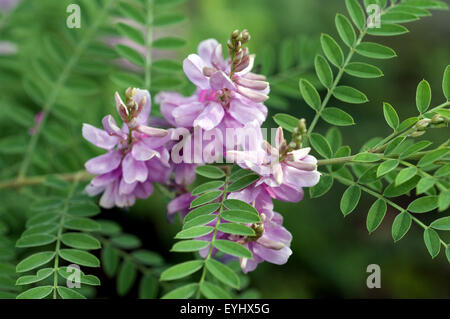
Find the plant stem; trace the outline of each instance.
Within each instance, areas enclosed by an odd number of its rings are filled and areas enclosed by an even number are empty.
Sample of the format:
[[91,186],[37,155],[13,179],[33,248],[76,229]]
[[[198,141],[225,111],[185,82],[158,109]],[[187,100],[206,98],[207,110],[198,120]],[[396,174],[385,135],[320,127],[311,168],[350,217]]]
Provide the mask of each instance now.
[[46,121],[54,106],[61,89],[64,85],[70,74],[73,68],[81,56],[95,32],[106,17],[108,11],[116,0],[110,0],[103,8],[96,21],[89,28],[82,39],[75,48],[68,62],[65,66],[53,87],[46,101],[42,110],[42,119],[36,126],[35,132],[32,136],[28,144],[21,164],[19,170],[17,180],[20,181],[25,178],[30,164],[33,153],[39,139],[42,128],[45,125]]
[[54,267],[53,265],[54,270],[53,291],[53,299],[57,299],[58,278],[59,258],[59,252],[60,250],[62,233],[64,228],[64,223],[66,214],[69,204],[70,199],[73,195],[77,185],[79,181],[79,175],[77,174],[74,179],[74,183],[73,183],[71,188],[65,201],[63,209],[62,209],[60,221],[58,225],[58,231],[56,239],[55,254]]
[[77,177],[79,181],[86,181],[92,178],[94,176],[89,173],[84,170],[72,173],[44,175],[31,177],[27,177],[20,180],[14,179],[9,180],[0,182],[0,189],[15,188],[22,188],[20,187],[39,185],[45,182],[46,179],[51,176],[55,176],[62,179],[66,181],[74,181]]
[[[352,181],[339,176],[334,175],[332,174],[324,173],[324,174],[332,176],[333,178],[337,180],[341,183],[348,186],[355,185],[356,185],[361,188],[360,189],[369,194],[377,198],[377,199],[381,199],[387,203],[394,208],[401,212],[405,212],[409,214],[413,221],[424,229],[424,230],[430,228],[418,219],[410,212],[406,209],[400,206],[394,202],[385,197],[381,194],[357,182]],[[448,245],[441,239],[440,238],[440,242],[445,249]]]
[[152,53],[152,48],[153,36],[152,31],[153,25],[152,27],[153,21],[153,0],[147,0],[147,16],[145,28],[145,46],[146,50],[145,65],[145,75],[144,88],[150,91],[151,85],[151,75]]
[[201,286],[205,279],[206,273],[206,264],[207,260],[211,258],[215,240],[218,232],[218,226],[220,225],[221,217],[222,211],[223,213],[224,202],[226,199],[228,183],[228,181],[230,174],[230,166],[225,167],[226,173],[223,195],[220,204],[219,212],[217,216],[217,219],[210,245],[207,257],[204,260],[204,262],[202,274],[198,285],[198,289],[196,297],[198,300],[200,297],[200,290]]

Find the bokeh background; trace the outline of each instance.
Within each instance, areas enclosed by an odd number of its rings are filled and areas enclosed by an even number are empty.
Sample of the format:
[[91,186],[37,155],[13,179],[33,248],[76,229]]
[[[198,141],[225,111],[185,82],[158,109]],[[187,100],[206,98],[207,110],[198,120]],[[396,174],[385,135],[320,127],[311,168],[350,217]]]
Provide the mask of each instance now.
[[[276,208],[285,218],[285,226],[293,235],[292,247],[293,253],[286,265],[280,266],[263,263],[250,276],[250,287],[263,298],[320,298],[333,297],[356,298],[450,298],[450,267],[443,253],[432,261],[422,240],[422,230],[414,226],[400,242],[392,243],[391,226],[396,213],[389,209],[382,225],[370,236],[365,227],[366,214],[374,199],[364,195],[356,210],[344,219],[339,210],[339,200],[345,188],[336,184],[330,192],[320,199],[310,200],[306,194],[304,200],[297,204],[276,203]],[[338,37],[333,23],[336,12],[347,14],[343,0],[189,0],[173,9],[184,13],[188,19],[182,26],[172,28],[170,32],[185,37],[187,45],[172,56],[180,61],[188,54],[196,50],[198,42],[207,38],[215,38],[224,44],[232,30],[247,28],[253,36],[249,47],[258,57],[271,52],[275,53],[277,65],[272,68],[270,77],[277,81],[285,74],[301,74],[310,78],[312,73],[310,58],[318,48],[317,43],[322,32]],[[382,102],[386,101],[395,106],[402,119],[416,115],[415,92],[418,82],[424,78],[430,82],[433,92],[432,105],[439,105],[443,100],[441,85],[443,70],[450,62],[450,13],[446,11],[433,11],[433,16],[406,25],[411,32],[403,36],[377,39],[397,52],[398,58],[386,61],[378,60],[373,62],[384,71],[385,77],[367,80],[344,77],[343,83],[354,86],[366,93],[370,102],[363,105],[341,105],[355,117],[356,126],[342,128],[344,143],[357,150],[370,138],[389,135],[389,128],[383,121]],[[0,57],[0,149],[1,180],[13,177],[20,153],[5,151],[5,138],[17,131],[17,125],[6,115],[12,110],[26,110],[28,115],[37,113],[42,106],[24,93],[24,78],[28,76],[29,65],[44,52],[42,38],[49,35],[58,38],[58,31],[64,26],[66,16],[65,9],[68,4],[77,1],[41,0],[22,3],[17,9],[17,16],[0,29],[0,39],[17,44],[17,54]],[[95,152],[81,137],[81,123],[88,122],[98,126],[103,115],[113,111],[113,93],[117,88],[107,73],[91,77],[100,89],[90,96],[79,98],[75,95],[67,96],[76,107],[71,113],[57,112],[59,116],[50,118],[50,125],[57,124],[70,118],[69,140],[51,141],[41,151],[55,159],[48,165],[35,165],[29,174],[36,175],[51,172],[68,172],[82,168],[81,164]],[[173,243],[173,235],[181,228],[178,220],[173,224],[167,222],[165,215],[166,198],[157,191],[149,200],[141,201],[127,211],[115,209],[102,212],[101,217],[119,221],[125,231],[138,235],[146,248],[159,252],[171,263],[187,257],[168,252]],[[283,99],[270,102],[271,116],[280,111],[311,120],[314,114],[296,93],[289,92]],[[366,266],[377,263],[381,268],[381,289],[366,288]],[[21,217],[20,207],[12,205],[14,211],[5,212],[11,203],[22,196],[10,193],[0,209],[2,216],[13,213]],[[114,286],[102,277],[104,284],[98,294],[103,297],[115,297]],[[428,138],[437,143],[448,138],[448,131],[430,132]],[[296,60],[285,65],[282,50],[292,50]],[[6,216],[12,232],[20,230],[20,222]],[[321,121],[317,127],[318,132],[325,133],[330,126]],[[397,200],[405,206],[411,198],[404,197]],[[338,101],[332,100],[329,105],[341,106]],[[268,118],[267,126],[274,126],[273,122]],[[182,91],[189,91],[190,87],[182,87]],[[263,59],[259,58],[258,64],[263,64]]]

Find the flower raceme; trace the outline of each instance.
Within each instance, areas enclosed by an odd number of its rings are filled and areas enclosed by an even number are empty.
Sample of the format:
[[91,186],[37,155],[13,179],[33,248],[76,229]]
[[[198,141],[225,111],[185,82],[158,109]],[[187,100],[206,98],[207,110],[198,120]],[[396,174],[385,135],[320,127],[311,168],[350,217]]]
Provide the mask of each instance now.
[[[85,163],[85,168],[89,173],[97,175],[86,188],[87,193],[91,195],[103,194],[100,200],[100,206],[107,208],[115,206],[124,207],[133,205],[136,198],[147,198],[153,191],[151,172],[161,167],[160,163],[168,167],[168,151],[163,147],[168,131],[147,126],[148,119],[151,107],[151,100],[148,91],[137,89],[128,89],[126,93],[126,103],[123,102],[118,93],[116,93],[116,108],[124,124],[120,129],[111,115],[105,116],[102,121],[104,131],[88,124],[84,124],[82,131],[83,137],[96,146],[107,150],[106,154],[94,158]],[[157,160],[153,160],[155,156]]]
[[[83,137],[96,146],[106,150],[106,154],[90,159],[85,165],[87,171],[96,176],[86,188],[86,192],[92,196],[101,194],[100,205],[105,208],[132,206],[137,198],[146,198],[152,194],[154,182],[163,184],[178,195],[167,205],[167,216],[170,221],[177,212],[183,219],[191,210],[191,202],[198,197],[191,194],[187,186],[193,183],[195,178],[195,167],[206,162],[202,149],[205,145],[205,134],[215,136],[214,144],[220,142],[219,151],[206,142],[206,148],[214,149],[214,153],[223,152],[228,163],[235,163],[244,169],[253,171],[261,177],[256,182],[236,192],[226,193],[227,199],[238,199],[252,205],[259,214],[261,222],[247,225],[255,231],[255,235],[249,236],[232,235],[217,230],[215,238],[230,240],[245,246],[253,253],[253,259],[240,258],[242,271],[247,272],[254,270],[260,262],[266,261],[276,264],[285,264],[292,252],[289,248],[292,236],[282,225],[283,220],[280,214],[273,211],[273,199],[296,202],[303,198],[303,187],[313,187],[321,177],[316,168],[317,160],[309,154],[310,149],[301,147],[303,128],[293,134],[293,141],[287,144],[281,128],[277,128],[273,146],[264,140],[261,126],[267,115],[267,109],[263,103],[268,98],[269,86],[264,76],[252,73],[254,55],[250,55],[247,48],[242,47],[250,38],[248,31],[234,32],[227,44],[229,59],[223,59],[221,45],[213,38],[200,43],[197,54],[191,54],[184,61],[183,68],[188,78],[197,88],[192,96],[186,97],[174,92],[160,92],[155,99],[160,105],[164,123],[157,119],[150,119],[151,99],[148,91],[139,89],[126,89],[125,102],[115,93],[116,109],[123,123],[120,128],[110,114],[102,120],[103,130],[87,124],[83,124]],[[201,151],[200,161],[192,161],[192,156],[188,154],[190,149]],[[195,135],[198,130],[203,134],[198,148]],[[163,126],[168,130],[148,126],[150,122]],[[197,239],[211,240],[211,234]],[[207,250],[200,252],[203,257],[208,254]],[[214,201],[221,203],[223,195]],[[213,220],[209,226],[216,226]],[[219,214],[220,209],[212,214]]]

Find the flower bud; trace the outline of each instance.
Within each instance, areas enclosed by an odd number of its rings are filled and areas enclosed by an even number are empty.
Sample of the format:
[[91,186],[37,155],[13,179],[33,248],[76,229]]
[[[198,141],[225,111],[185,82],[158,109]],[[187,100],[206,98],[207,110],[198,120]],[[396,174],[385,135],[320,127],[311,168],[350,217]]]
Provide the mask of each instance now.
[[444,122],[444,118],[438,114],[435,114],[432,119],[431,122],[434,124],[439,124],[443,122]]
[[426,131],[416,131],[412,133],[409,135],[413,138],[416,138],[422,136],[424,134],[425,134]]
[[418,130],[422,130],[426,129],[426,128],[429,124],[432,121],[429,119],[421,119],[423,120],[419,120],[416,124],[416,126]]

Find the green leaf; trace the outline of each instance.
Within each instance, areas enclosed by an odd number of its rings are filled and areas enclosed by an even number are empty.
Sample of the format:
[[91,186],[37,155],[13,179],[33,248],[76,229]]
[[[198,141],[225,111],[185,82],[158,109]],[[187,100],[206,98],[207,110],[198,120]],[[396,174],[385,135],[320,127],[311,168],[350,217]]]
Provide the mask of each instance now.
[[433,178],[429,177],[423,177],[419,182],[417,185],[416,194],[418,195],[424,193],[429,190],[433,186],[435,182]]
[[238,224],[228,223],[222,223],[218,225],[218,230],[229,234],[247,236],[255,236],[255,234],[254,230],[246,226]]
[[442,85],[442,90],[443,88],[444,96],[448,99],[446,100],[450,100],[450,65],[448,65],[445,70],[444,73]]
[[377,67],[366,63],[358,62],[352,62],[354,63],[349,63],[345,68],[345,72],[350,75],[361,78],[377,78],[383,76],[383,74],[381,70]]
[[352,20],[359,30],[363,30],[366,22],[366,17],[364,12],[361,6],[357,0],[346,0],[346,6],[350,16]]
[[238,244],[238,243],[226,240],[215,240],[214,242],[214,246],[219,250],[227,254],[229,254],[237,257],[248,258],[253,258],[252,254],[247,248],[242,245]]
[[417,199],[410,203],[407,209],[411,212],[416,213],[425,213],[433,210],[437,208],[438,206],[438,196],[425,196]]
[[441,245],[439,236],[436,231],[430,228],[427,228],[424,232],[424,240],[426,247],[432,258],[434,258],[439,254]]
[[342,50],[335,40],[330,36],[327,34],[322,34],[320,39],[322,48],[328,60],[333,64],[338,67],[342,66],[344,62],[344,56]]
[[319,109],[321,105],[321,100],[319,94],[316,89],[308,80],[304,79],[300,79],[299,84],[300,91],[305,101],[309,106],[315,110]]
[[436,150],[429,153],[422,157],[420,161],[418,162],[417,166],[422,167],[432,164],[436,161],[443,157],[450,152],[450,148],[447,147],[447,148],[436,149]]
[[190,206],[191,208],[199,206],[213,201],[220,197],[223,193],[222,191],[211,191],[199,196],[191,202]]
[[143,34],[141,31],[127,24],[119,22],[116,26],[117,26],[119,33],[124,36],[137,43],[137,44],[144,45],[145,42]]
[[326,139],[329,143],[331,148],[334,153],[341,147],[342,143],[342,137],[341,133],[337,127],[333,126],[327,131],[326,135]]
[[217,218],[217,215],[201,215],[203,216],[199,216],[190,220],[183,225],[183,230],[185,230],[193,227],[200,226],[207,224],[211,222]]
[[387,197],[397,197],[401,195],[405,194],[414,189],[418,182],[419,182],[420,178],[419,176],[414,177],[408,181],[400,185],[396,186],[395,183],[390,184],[385,190],[383,194]]
[[356,34],[351,23],[348,19],[348,18],[341,14],[337,14],[335,18],[335,23],[339,34],[344,43],[349,47],[353,47],[356,41]]
[[172,37],[163,37],[165,38],[160,38],[154,41],[153,42],[152,47],[158,49],[173,49],[183,47],[186,43],[186,41],[180,38]]
[[315,59],[315,70],[317,75],[319,79],[322,84],[323,85],[328,88],[332,88],[331,87],[333,83],[333,74],[330,66],[327,61],[323,56],[319,55],[317,55]]
[[152,63],[152,67],[160,71],[169,72],[177,72],[181,70],[182,70],[182,66],[179,62],[171,60],[165,59],[160,59],[158,60],[157,60]]
[[447,210],[450,205],[450,190],[446,189],[448,190],[444,190],[439,194],[438,203],[438,211],[441,212]]
[[371,233],[376,230],[381,223],[385,216],[387,208],[386,202],[382,199],[378,199],[378,200],[374,202],[369,211],[367,216],[366,225],[368,232]]
[[102,250],[101,255],[101,257],[103,269],[105,271],[106,275],[110,277],[114,276],[117,270],[119,262],[119,255],[117,250],[110,245],[106,245]]
[[[350,156],[351,152],[351,150],[349,146],[341,146],[335,153],[335,158],[344,157]],[[338,164],[333,164],[332,167],[332,171],[335,172],[341,170],[344,166],[343,162]]]
[[409,32],[408,29],[401,25],[390,23],[382,23],[380,28],[371,28],[367,29],[367,34],[375,36],[392,36],[401,35]]
[[17,279],[16,284],[17,286],[22,285],[26,285],[37,282],[49,277],[52,273],[53,275],[54,269],[52,268],[43,268],[38,271],[36,275],[30,275],[22,276]]
[[130,234],[122,234],[111,238],[111,240],[110,240],[112,244],[118,247],[125,249],[133,249],[137,248],[141,246],[141,242],[140,240],[137,236]]
[[171,251],[176,252],[191,252],[200,250],[207,247],[209,245],[209,241],[199,240],[186,240],[175,243],[171,249]]
[[225,284],[233,288],[238,289],[240,288],[240,282],[239,278],[234,271],[224,264],[214,259],[206,259],[206,267],[209,272],[220,281]]
[[321,176],[321,177],[319,181],[315,186],[310,188],[309,191],[311,199],[312,198],[317,198],[322,196],[326,194],[331,188],[333,184],[333,177],[328,175]]
[[[93,275],[85,275],[81,270],[80,277],[80,283],[83,284],[95,286],[99,286],[100,282],[99,278]],[[69,279],[73,273],[73,268],[69,271],[68,267],[60,267],[58,270],[58,274],[65,279]]]
[[188,284],[173,290],[163,296],[162,299],[187,299],[194,295],[198,288],[198,284],[196,283],[191,283],[193,284]]
[[171,267],[162,272],[160,279],[161,280],[165,281],[170,280],[174,280],[178,279],[183,278],[192,274],[202,268],[204,261],[202,260],[192,260],[194,261],[189,261],[178,264]]
[[312,133],[310,137],[310,142],[315,151],[325,158],[331,158],[332,156],[332,152],[331,147],[326,139],[321,135],[317,133]]
[[430,145],[433,144],[429,141],[421,141],[419,142],[414,144],[408,147],[407,149],[400,153],[400,159],[403,159],[408,157],[424,149]]
[[393,107],[388,103],[384,102],[386,103],[383,103],[383,110],[385,119],[388,124],[391,128],[395,130],[398,128],[399,124],[399,118],[397,113]]
[[416,95],[416,102],[417,108],[422,115],[429,107],[431,102],[431,88],[429,84],[426,80],[422,80],[419,84],[417,88]]
[[117,292],[119,296],[123,296],[127,294],[133,286],[133,285],[136,279],[137,273],[137,271],[135,265],[130,261],[129,260],[125,260],[121,265],[117,279]]
[[434,176],[435,177],[439,178],[440,177],[444,177],[450,174],[450,163],[447,164],[441,167],[437,170],[435,171]]
[[416,15],[410,13],[404,12],[388,12],[382,15],[382,20],[387,23],[405,23],[415,21],[419,19]]
[[363,56],[376,59],[389,59],[397,56],[394,50],[386,46],[371,42],[361,42],[355,49],[357,53]]
[[69,229],[89,232],[90,231],[96,231],[100,230],[100,225],[96,222],[88,218],[72,218],[74,219],[67,220],[65,221],[64,226]]
[[143,11],[138,9],[138,8],[128,3],[123,2],[119,2],[118,5],[119,10],[122,15],[138,22],[144,25],[146,21],[146,17]]
[[132,63],[140,67],[144,67],[145,63],[145,61],[142,55],[138,52],[132,48],[128,46],[120,44],[117,44],[115,48],[118,54],[123,57],[125,58]]
[[219,203],[210,203],[212,204],[207,204],[203,206],[196,208],[187,214],[184,220],[185,223],[197,217],[210,214],[217,211],[219,209],[220,205]]
[[214,190],[219,188],[223,186],[225,182],[221,181],[211,181],[198,186],[191,192],[193,196],[194,195],[198,195],[208,191]]
[[53,290],[53,286],[40,286],[42,287],[38,287],[32,288],[23,292],[16,297],[18,299],[42,299],[49,295]]
[[16,244],[16,247],[22,248],[29,247],[34,247],[46,245],[51,243],[55,241],[56,239],[57,238],[53,235],[45,234],[33,234],[31,235],[20,237]]
[[288,114],[280,113],[278,113],[273,117],[275,122],[284,129],[290,132],[292,132],[294,128],[298,127],[299,119],[296,118]]
[[98,215],[100,213],[100,209],[96,204],[88,202],[84,203],[78,203],[69,205],[68,209],[67,210],[67,214],[68,214],[75,217],[90,217]]
[[152,251],[141,249],[140,250],[134,251],[132,254],[133,258],[134,258],[140,263],[149,266],[159,266],[163,265],[164,261],[162,257],[157,253]]
[[200,287],[200,291],[201,291],[203,295],[209,299],[231,299],[231,296],[222,288],[214,284],[204,281]]
[[394,241],[396,242],[404,237],[404,236],[408,231],[410,228],[412,221],[411,216],[406,212],[404,211],[399,214],[398,214],[394,220],[392,227],[392,236]]
[[246,211],[258,215],[258,213],[256,209],[254,207],[247,203],[240,200],[234,199],[228,199],[224,201],[224,206],[229,209],[232,210],[237,210]]
[[152,276],[150,275],[144,275],[140,281],[139,288],[139,298],[142,299],[154,299],[157,297],[158,291],[158,280]]
[[390,142],[389,143],[386,148],[384,152],[385,156],[386,155],[390,154],[395,151],[400,144],[404,141],[405,141],[406,137],[402,136],[398,136]]
[[358,162],[367,162],[365,163],[371,162],[375,162],[379,160],[380,160],[380,155],[378,154],[366,152],[365,152],[355,155],[353,161]]
[[59,256],[65,260],[69,261],[69,262],[88,267],[98,267],[100,266],[100,262],[97,257],[85,251],[74,249],[61,249],[59,252]]
[[351,87],[345,86],[337,86],[333,92],[333,96],[339,100],[347,103],[358,104],[369,102],[365,94],[358,90]]
[[47,263],[52,260],[55,256],[55,252],[49,251],[45,251],[47,252],[42,252],[36,253],[22,260],[16,267],[16,272],[25,272],[34,269]]
[[396,177],[395,182],[396,186],[406,182],[415,176],[417,172],[417,168],[415,167],[408,167],[401,170]]
[[414,124],[418,122],[418,117],[411,117],[401,122],[398,128],[399,133],[400,132],[409,128],[414,125]]
[[447,217],[442,217],[434,221],[430,224],[430,227],[435,228],[433,229],[441,230],[445,231],[450,230],[450,216],[445,216]]
[[341,212],[346,216],[352,212],[356,207],[359,201],[361,194],[361,189],[357,185],[353,185],[349,187],[348,187],[346,191],[344,193],[341,199],[340,206]]
[[234,182],[227,188],[228,192],[235,192],[240,190],[254,183],[261,178],[260,177],[260,176],[256,174],[249,174],[241,178]]
[[340,109],[333,107],[328,107],[323,110],[321,115],[324,120],[329,123],[333,125],[343,126],[347,126],[355,124],[353,119],[352,116],[345,112]]
[[90,235],[81,233],[66,233],[62,235],[61,240],[64,244],[73,248],[88,250],[93,249],[97,249],[101,248],[101,245],[99,241],[95,238]]
[[64,287],[60,287],[60,286],[56,288],[59,295],[60,295],[62,299],[86,299],[86,297],[81,294],[74,289],[72,287],[72,289]]
[[399,161],[395,159],[390,159],[388,160],[387,160],[378,166],[377,173],[377,177],[380,177],[388,173],[394,169],[399,165]]
[[195,238],[199,237],[204,236],[210,233],[214,230],[214,228],[210,226],[196,226],[198,227],[194,227],[180,231],[175,237],[177,239],[186,239]]
[[227,210],[223,212],[222,211],[221,217],[226,220],[231,222],[238,223],[257,223],[261,222],[259,216],[247,211],[235,210]]
[[205,166],[200,166],[196,168],[196,173],[199,175],[206,177],[210,179],[216,179],[223,178],[225,175],[225,173],[219,168],[215,166],[209,165],[203,165]]
[[176,24],[180,23],[185,21],[186,19],[183,15],[179,14],[175,13],[177,14],[167,14],[155,17],[154,21],[153,22],[153,26],[159,27],[164,26]]

